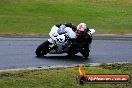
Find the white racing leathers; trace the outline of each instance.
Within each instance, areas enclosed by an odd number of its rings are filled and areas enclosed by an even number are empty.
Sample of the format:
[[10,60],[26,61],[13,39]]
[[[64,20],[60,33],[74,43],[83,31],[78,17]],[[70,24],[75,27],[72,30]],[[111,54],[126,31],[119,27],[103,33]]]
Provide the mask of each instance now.
[[56,40],[58,35],[62,34],[66,34],[68,37],[72,39],[72,38],[76,38],[76,33],[71,29],[73,28],[67,27],[66,26],[61,28],[61,27],[58,28],[55,24],[51,29],[50,34],[49,32],[50,39],[47,40],[51,43],[54,44],[56,44],[54,43],[58,40]]

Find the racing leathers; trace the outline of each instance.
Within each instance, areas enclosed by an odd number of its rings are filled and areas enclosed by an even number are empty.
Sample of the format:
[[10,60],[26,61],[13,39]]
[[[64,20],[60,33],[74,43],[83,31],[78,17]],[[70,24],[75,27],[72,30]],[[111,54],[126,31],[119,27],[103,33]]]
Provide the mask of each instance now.
[[85,57],[83,58],[87,58],[89,55],[91,44],[92,40],[92,36],[95,32],[95,30],[93,29],[88,29],[89,31],[84,34],[85,35],[79,36],[77,37],[76,40],[79,46],[80,45],[81,46],[79,52],[80,50],[80,53]]

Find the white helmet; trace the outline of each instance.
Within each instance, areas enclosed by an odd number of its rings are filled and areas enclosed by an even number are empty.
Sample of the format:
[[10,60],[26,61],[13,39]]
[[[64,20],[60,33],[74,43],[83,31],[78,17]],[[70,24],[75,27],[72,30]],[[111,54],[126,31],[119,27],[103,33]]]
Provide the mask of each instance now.
[[82,35],[88,31],[88,27],[87,26],[85,23],[80,23],[77,27],[76,33],[79,35]]
[[83,31],[87,29],[87,25],[85,23],[81,23],[77,26],[77,30]]

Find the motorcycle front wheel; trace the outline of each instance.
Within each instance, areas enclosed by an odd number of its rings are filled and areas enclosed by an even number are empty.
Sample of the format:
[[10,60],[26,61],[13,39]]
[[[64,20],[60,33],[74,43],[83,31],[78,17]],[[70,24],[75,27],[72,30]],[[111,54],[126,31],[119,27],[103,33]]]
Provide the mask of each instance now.
[[43,56],[50,52],[49,45],[50,44],[48,40],[44,42],[37,47],[36,52],[35,52],[37,57]]

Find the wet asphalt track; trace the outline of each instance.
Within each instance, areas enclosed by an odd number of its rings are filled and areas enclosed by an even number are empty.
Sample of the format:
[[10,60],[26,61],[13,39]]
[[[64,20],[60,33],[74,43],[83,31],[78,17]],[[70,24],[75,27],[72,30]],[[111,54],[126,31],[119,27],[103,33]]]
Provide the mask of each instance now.
[[72,65],[86,63],[102,63],[121,62],[132,62],[132,41],[126,40],[128,41],[122,40],[93,40],[92,44],[91,49],[90,55],[88,59],[83,59],[81,54],[78,53],[77,55],[73,57],[69,57],[65,54],[61,55],[63,54],[54,55],[56,54],[47,54],[46,56],[39,58],[38,59],[35,55],[35,50],[37,46],[45,40],[47,39],[45,38],[2,38],[1,36],[0,41],[0,70],[5,69],[25,68],[34,67],[48,66],[65,65],[63,66]]

